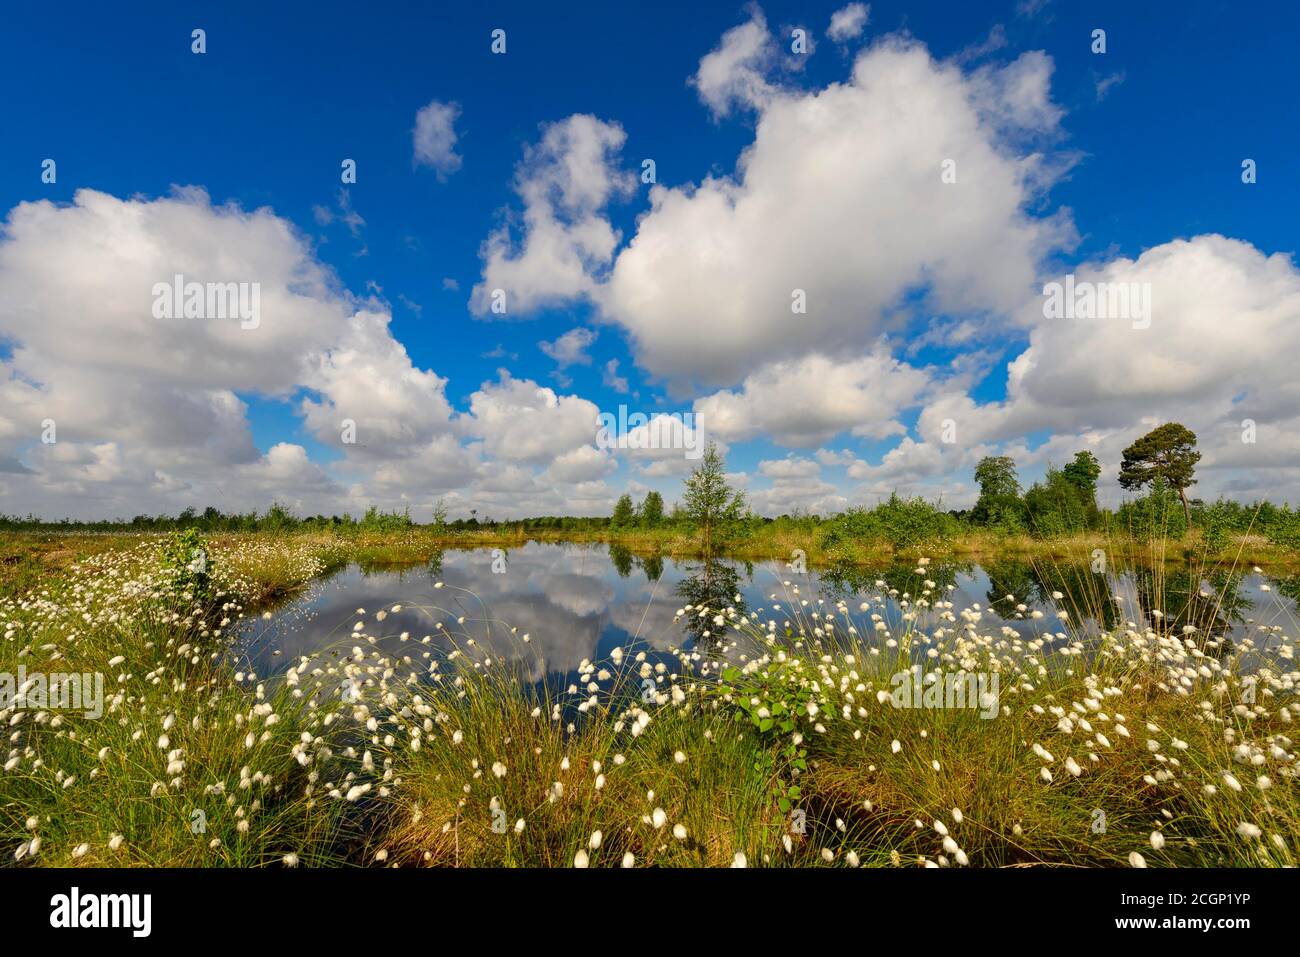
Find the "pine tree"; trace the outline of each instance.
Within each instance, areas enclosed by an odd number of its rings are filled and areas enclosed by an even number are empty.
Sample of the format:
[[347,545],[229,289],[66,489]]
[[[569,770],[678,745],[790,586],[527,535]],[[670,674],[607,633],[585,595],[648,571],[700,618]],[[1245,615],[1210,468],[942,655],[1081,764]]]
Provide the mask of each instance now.
[[631,526],[635,520],[635,514],[631,494],[624,494],[618,499],[609,525],[614,528],[623,528]]
[[652,490],[647,493],[639,511],[640,524],[646,528],[655,528],[662,523],[664,515],[664,505],[662,497],[657,491]]
[[1179,423],[1170,422],[1162,425],[1137,440],[1124,451],[1118,480],[1123,488],[1131,490],[1149,486],[1154,490],[1158,480],[1169,488],[1176,489],[1183,506],[1185,519],[1190,520],[1186,488],[1195,483],[1194,468],[1202,454],[1194,449],[1197,441],[1195,434]]

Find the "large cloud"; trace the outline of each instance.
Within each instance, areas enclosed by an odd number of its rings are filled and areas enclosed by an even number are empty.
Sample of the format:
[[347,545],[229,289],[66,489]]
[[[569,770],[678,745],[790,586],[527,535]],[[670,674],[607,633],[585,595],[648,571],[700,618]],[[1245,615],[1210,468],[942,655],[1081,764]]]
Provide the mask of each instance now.
[[1211,419],[1240,415],[1271,421],[1295,416],[1300,387],[1277,356],[1289,354],[1300,344],[1300,273],[1287,255],[1266,256],[1251,245],[1215,234],[1155,246],[1134,260],[1122,259],[1076,269],[1075,284],[1145,285],[1150,291],[1150,318],[1108,317],[1047,318],[1042,315],[1042,297],[1032,306],[1029,345],[1008,365],[1007,400],[980,405],[963,393],[944,394],[926,407],[918,430],[927,437],[938,434],[942,420],[952,419],[967,442],[1000,441],[1033,432],[1123,427],[1143,415]]
[[[0,365],[0,457],[16,458],[27,447],[30,474],[7,489],[21,503],[24,488],[65,504],[107,490],[143,486],[135,505],[193,488],[186,476],[210,476],[224,469],[275,465],[254,448],[240,392],[287,398],[304,379],[317,352],[345,336],[353,321],[353,307],[290,224],[266,210],[245,211],[233,205],[214,206],[202,190],[186,189],[156,200],[124,200],[88,189],[76,192],[73,204],[23,203],[10,212],[0,244],[0,338],[11,343],[11,354]],[[171,283],[176,275],[201,283],[256,283],[260,302],[255,322],[231,318],[157,318],[155,285]],[[51,420],[55,444],[41,443]]]
[[[177,389],[244,390],[283,394],[300,379],[309,344],[333,341],[344,331],[353,310],[328,271],[319,265],[291,225],[268,210],[245,211],[236,206],[213,206],[204,192],[190,188],[158,200],[125,200],[84,188],[67,207],[43,201],[21,204],[11,211],[0,247],[0,284],[5,292],[0,310],[0,333],[15,343],[12,362],[48,396],[87,374],[121,380],[136,378]],[[261,322],[247,329],[236,319],[154,318],[155,283],[171,283],[177,273],[189,281],[259,283]],[[85,413],[95,412],[94,403],[82,403]]]
[[[1046,318],[1041,295],[1020,317],[1030,326],[1029,345],[1007,365],[1006,400],[980,403],[963,391],[943,392],[926,404],[916,427],[922,441],[906,440],[876,468],[858,467],[858,478],[888,474],[900,479],[921,479],[970,465],[970,450],[1001,446],[1025,465],[1061,464],[1080,449],[1091,449],[1107,467],[1102,486],[1108,493],[1123,448],[1144,432],[1167,420],[1181,421],[1198,433],[1204,454],[1198,494],[1212,496],[1224,490],[1294,498],[1300,487],[1300,387],[1284,357],[1300,349],[1300,272],[1288,255],[1266,255],[1248,243],[1211,234],[1157,245],[1134,259],[1121,258],[1078,267],[1073,274],[1075,287],[1149,289],[1150,315],[1127,314]],[[946,423],[954,441],[948,446],[941,441]],[[1030,449],[1025,436],[1048,436]],[[1250,475],[1230,473],[1231,469],[1250,469]]]
[[[456,414],[445,396],[446,379],[413,363],[404,346],[393,337],[386,307],[350,296],[293,226],[270,210],[213,204],[201,189],[181,189],[166,197],[122,199],[92,190],[79,190],[70,205],[25,202],[10,212],[0,244],[0,395],[0,490],[6,511],[34,511],[49,516],[106,517],[214,504],[227,509],[264,508],[275,499],[307,512],[365,508],[371,504],[427,506],[437,494],[451,494],[468,509],[481,492],[493,505],[504,473],[491,459],[524,464],[520,509],[549,504],[553,512],[612,504],[613,494],[598,480],[612,468],[609,456],[595,449],[596,406],[507,375],[474,394],[469,413]],[[255,283],[260,297],[255,322],[231,318],[157,318],[154,288],[180,274],[188,283]],[[248,404],[254,399],[283,401],[300,414],[306,430],[344,456],[327,467],[313,460],[301,445],[281,441],[261,453],[253,441]]]
[[582,113],[543,127],[541,142],[528,146],[516,172],[515,189],[524,204],[521,240],[513,240],[509,222],[493,233],[480,250],[484,262],[482,280],[472,292],[471,307],[480,315],[490,314],[498,291],[504,294],[502,316],[525,314],[540,308],[591,293],[595,286],[594,274],[607,267],[620,238],[601,211],[611,200],[627,194],[634,188],[634,177],[617,170],[612,161],[627,137],[621,127]]
[[[389,314],[361,311],[350,320],[338,342],[314,355],[312,363],[302,379],[320,398],[305,398],[301,405],[307,427],[321,440],[365,459],[386,459],[414,454],[451,429],[451,408],[445,396],[446,378],[414,367],[403,345],[390,335]],[[355,426],[354,442],[343,445],[343,424],[346,420]]]
[[[1039,264],[1046,252],[1071,240],[1069,221],[1027,213],[1056,167],[1024,148],[1028,138],[1054,136],[1059,114],[1047,94],[1052,61],[1041,54],[1026,54],[1007,66],[965,73],[956,65],[935,61],[919,43],[890,36],[858,56],[850,81],[808,93],[770,90],[748,98],[759,111],[754,141],[739,160],[735,177],[707,178],[697,186],[652,189],[650,207],[598,294],[602,313],[631,333],[641,365],[668,378],[726,384],[761,363],[817,350],[827,353],[862,348],[889,326],[890,314],[909,296],[924,290],[928,309],[942,313],[1015,313],[1033,293]],[[946,160],[955,161],[956,183],[942,181]],[[806,313],[794,312],[796,289],[806,297]]]
[[815,354],[796,359],[773,363],[746,377],[739,390],[718,392],[696,401],[695,408],[707,433],[732,441],[744,440],[765,434],[781,445],[812,448],[845,431],[859,437],[880,438],[906,432],[898,417],[901,411],[916,404],[929,383],[928,373],[907,366],[880,350],[856,359],[836,360]]
[[581,114],[546,128],[520,165],[516,187],[524,204],[522,239],[515,244],[504,226],[484,243],[482,277],[471,302],[476,313],[487,314],[494,289],[506,293],[507,314],[522,314],[584,297],[597,304],[601,318],[627,330],[640,365],[681,389],[693,383],[727,386],[764,363],[820,352],[863,351],[884,332],[905,324],[908,310],[1007,318],[1033,296],[1043,258],[1075,239],[1068,215],[1041,216],[1031,212],[1069,158],[1041,151],[1058,139],[1061,110],[1050,99],[1051,58],[1027,52],[1011,63],[970,68],[935,60],[922,44],[902,36],[884,37],[857,57],[849,80],[810,92],[788,88],[770,74],[777,69],[774,42],[760,11],[703,58],[693,81],[704,103],[720,117],[739,104],[757,112],[754,140],[738,159],[735,173],[680,187],[652,187],[649,208],[622,250],[604,207],[627,191],[629,178],[619,170],[622,128]]
[[596,443],[599,410],[595,404],[576,396],[562,396],[531,381],[515,379],[503,371],[497,383],[487,383],[470,397],[471,431],[482,439],[487,452],[493,457],[510,461],[548,464],[568,453]]

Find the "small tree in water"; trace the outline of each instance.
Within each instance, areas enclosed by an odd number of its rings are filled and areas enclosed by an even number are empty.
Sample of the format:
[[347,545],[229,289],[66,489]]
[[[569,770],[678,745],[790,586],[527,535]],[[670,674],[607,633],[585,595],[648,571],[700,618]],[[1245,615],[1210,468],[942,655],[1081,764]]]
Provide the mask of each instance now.
[[743,493],[732,489],[726,482],[724,460],[714,443],[710,441],[699,464],[685,482],[683,509],[688,520],[702,531],[705,556],[712,554],[712,544],[715,530],[727,523],[738,521],[744,516],[746,502]]

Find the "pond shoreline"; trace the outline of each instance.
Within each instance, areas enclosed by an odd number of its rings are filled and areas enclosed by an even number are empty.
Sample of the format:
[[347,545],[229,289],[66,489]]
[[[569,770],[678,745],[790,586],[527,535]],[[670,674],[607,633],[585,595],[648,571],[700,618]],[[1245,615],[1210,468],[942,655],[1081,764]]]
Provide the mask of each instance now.
[[[1205,553],[1195,535],[1182,540],[1150,541],[1092,533],[1053,538],[973,532],[951,540],[937,539],[915,547],[896,548],[884,542],[859,543],[848,549],[824,549],[818,529],[774,531],[763,525],[748,536],[722,540],[714,553],[719,556],[760,561],[790,561],[795,550],[802,551],[806,561],[821,564],[867,565],[887,559],[1029,557],[1044,560],[1088,560],[1097,548],[1117,558],[1236,567],[1300,567],[1300,551],[1269,544],[1262,536],[1237,536],[1217,552]],[[520,546],[529,542],[563,544],[614,544],[639,554],[654,554],[677,558],[705,558],[699,539],[686,530],[674,527],[656,529],[543,531],[504,525],[493,530],[453,531],[418,525],[405,530],[346,532],[299,530],[284,532],[208,532],[211,540],[277,539],[337,543],[359,561],[419,561],[437,549]],[[65,561],[80,552],[96,552],[165,537],[167,532],[101,531],[62,531],[53,530],[0,532],[0,576],[23,564]]]
[[[1198,550],[1194,541],[1152,543],[1094,535],[1053,539],[977,534],[900,550],[883,544],[860,545],[850,550],[828,550],[822,547],[818,533],[769,535],[761,530],[750,538],[722,541],[712,556],[754,561],[792,561],[798,551],[809,565],[868,566],[890,561],[907,562],[924,557],[936,560],[974,560],[1013,557],[1050,562],[1063,561],[1088,562],[1099,549],[1115,559],[1245,569],[1255,566],[1300,569],[1300,552],[1274,547],[1259,537],[1245,537],[1219,552],[1208,554]],[[688,533],[675,530],[613,532],[603,531],[545,533],[536,531],[442,532],[427,526],[403,532],[326,535],[304,531],[303,536],[340,543],[359,561],[385,562],[418,561],[432,556],[436,550],[490,547],[519,547],[530,542],[542,544],[602,544],[618,546],[640,556],[701,559],[707,556],[698,539]]]

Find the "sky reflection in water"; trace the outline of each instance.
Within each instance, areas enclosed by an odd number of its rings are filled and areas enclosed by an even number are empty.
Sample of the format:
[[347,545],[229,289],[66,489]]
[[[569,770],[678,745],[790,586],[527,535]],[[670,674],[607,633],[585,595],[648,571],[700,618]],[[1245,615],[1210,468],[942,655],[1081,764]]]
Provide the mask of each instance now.
[[[782,562],[699,561],[637,556],[617,546],[531,543],[508,551],[503,565],[492,549],[449,550],[431,564],[363,569],[354,565],[315,581],[305,593],[275,610],[270,620],[254,619],[245,624],[235,650],[239,662],[264,677],[278,673],[302,656],[332,649],[345,653],[359,642],[351,632],[362,607],[368,635],[380,635],[375,646],[390,654],[421,655],[420,639],[433,635],[430,647],[448,647],[435,625],[466,632],[498,654],[523,659],[530,677],[569,680],[583,659],[602,660],[616,647],[650,652],[652,659],[670,663],[669,646],[706,646],[709,620],[675,615],[685,604],[732,605],[783,626],[801,600],[830,612],[841,598],[856,616],[859,602],[898,590],[884,605],[890,629],[901,627],[904,595],[918,595],[925,577],[945,589],[955,612],[978,605],[982,610],[981,631],[1009,626],[1025,637],[1067,630],[1056,615],[1064,609],[1087,634],[1131,620],[1146,625],[1153,610],[1236,642],[1251,634],[1260,645],[1277,642],[1261,626],[1278,626],[1293,635],[1300,578],[1215,574],[1197,581],[1185,570],[1174,566],[1129,568],[1116,575],[1095,575],[1088,566],[1031,565],[1014,559],[978,564],[933,562],[921,577],[913,564],[877,568],[793,570]],[[377,624],[374,613],[398,604],[403,608]],[[526,631],[533,639],[527,649],[517,641]],[[859,630],[869,634],[871,623],[858,621]],[[1163,593],[1164,609],[1151,596]]]

